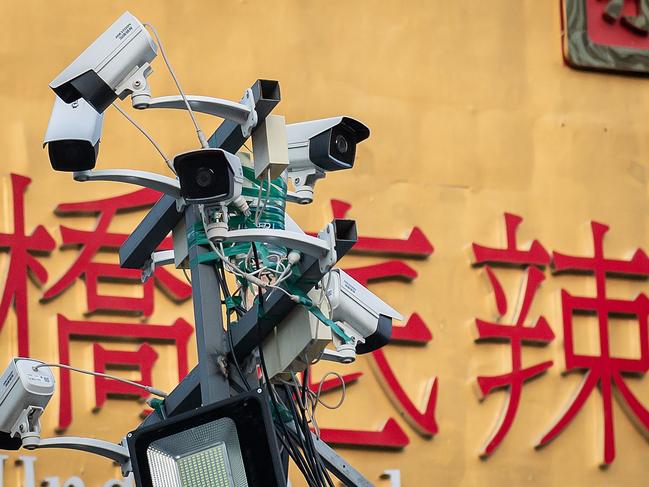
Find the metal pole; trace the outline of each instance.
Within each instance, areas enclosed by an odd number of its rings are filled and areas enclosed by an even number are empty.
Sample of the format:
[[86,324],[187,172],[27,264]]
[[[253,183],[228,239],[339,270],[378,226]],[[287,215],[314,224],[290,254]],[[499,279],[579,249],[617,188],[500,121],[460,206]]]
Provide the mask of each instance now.
[[[194,242],[188,241],[190,266],[192,281],[192,291],[195,320],[195,331],[198,354],[198,362],[197,367],[201,393],[201,402],[204,406],[230,397],[229,385],[226,373],[226,357],[228,350],[225,331],[223,327],[221,309],[220,288],[214,263],[199,263],[199,256],[209,253],[208,249],[198,245]],[[185,210],[185,218],[188,240],[193,233],[195,223],[200,222],[200,216],[195,206],[191,205]]]

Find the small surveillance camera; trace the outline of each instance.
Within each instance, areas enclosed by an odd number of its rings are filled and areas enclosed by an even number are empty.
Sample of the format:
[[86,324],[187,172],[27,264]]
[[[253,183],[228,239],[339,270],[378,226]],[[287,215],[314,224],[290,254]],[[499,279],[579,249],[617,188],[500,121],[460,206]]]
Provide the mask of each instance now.
[[76,59],[51,82],[50,86],[57,95],[68,104],[83,98],[101,114],[118,97],[123,98],[128,94],[128,90],[123,88],[124,82],[144,67],[143,77],[150,73],[149,63],[157,56],[157,47],[143,25],[130,12],[125,12]]
[[52,112],[44,140],[44,146],[48,144],[48,150],[50,162],[54,170],[61,171],[83,171],[93,169],[96,163],[103,123],[103,114],[98,114],[85,100],[80,99],[68,104],[56,96]]
[[221,149],[211,148],[205,148],[179,154],[174,157],[173,164],[179,179],[181,195],[187,203],[201,203],[206,204],[230,201],[241,195],[243,180],[243,173],[241,163],[237,156]]
[[340,116],[331,118],[304,122],[287,125],[286,129],[289,155],[289,175],[294,185],[299,201],[304,204],[313,201],[313,188],[317,179],[323,178],[326,172],[353,168],[356,154],[356,145],[370,136],[369,128],[360,122],[350,117]]
[[55,381],[49,367],[40,367],[35,370],[35,366],[42,365],[42,362],[26,358],[13,358],[0,379],[0,433],[0,444],[6,447],[12,446],[12,440],[18,437],[22,440],[14,446],[18,447],[31,437],[37,437],[40,433],[39,418],[53,394],[55,389]]
[[345,332],[356,339],[356,352],[360,354],[368,353],[387,344],[391,336],[393,319],[402,320],[402,315],[379,298],[341,269],[332,269],[329,278],[324,280],[326,287],[326,293],[331,309],[331,320],[342,323]]

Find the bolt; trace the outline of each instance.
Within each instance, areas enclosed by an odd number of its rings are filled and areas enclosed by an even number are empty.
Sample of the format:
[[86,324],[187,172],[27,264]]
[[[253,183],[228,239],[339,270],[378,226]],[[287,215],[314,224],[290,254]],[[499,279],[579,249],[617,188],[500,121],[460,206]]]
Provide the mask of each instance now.
[[141,85],[141,81],[139,80],[135,80],[134,83],[134,87],[139,88]]
[[262,393],[262,389],[260,388],[258,388],[257,391],[257,393],[261,394]]

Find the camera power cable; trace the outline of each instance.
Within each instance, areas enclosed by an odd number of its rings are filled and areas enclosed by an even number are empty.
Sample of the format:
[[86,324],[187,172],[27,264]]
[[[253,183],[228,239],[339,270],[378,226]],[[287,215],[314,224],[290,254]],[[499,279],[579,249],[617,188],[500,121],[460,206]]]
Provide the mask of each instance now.
[[115,108],[118,111],[133,125],[148,139],[162,157],[169,168],[175,175],[176,172],[171,161],[156,141],[150,136],[143,127],[136,122],[132,117],[117,104],[114,101],[112,104]]
[[201,144],[202,148],[210,148],[206,138],[195,117],[194,113],[184,92],[181,87],[177,77],[167,57],[166,52],[156,29],[151,23],[144,23],[144,26],[149,28],[153,33],[159,47],[165,63],[168,69],[170,74],[173,79],[180,94],[184,101],[196,131],[196,133]]
[[83,374],[106,378],[114,380],[144,389],[151,394],[160,397],[165,398],[169,395],[167,393],[159,389],[136,382],[132,381],[108,374],[81,369],[64,364],[54,363],[42,363],[31,367],[36,372],[39,368],[46,367],[54,367],[69,370]]

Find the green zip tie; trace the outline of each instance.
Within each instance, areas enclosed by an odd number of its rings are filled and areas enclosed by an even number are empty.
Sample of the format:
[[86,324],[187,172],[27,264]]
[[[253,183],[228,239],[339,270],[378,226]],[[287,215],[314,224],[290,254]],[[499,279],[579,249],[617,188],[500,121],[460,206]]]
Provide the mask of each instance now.
[[163,399],[155,398],[151,398],[149,401],[150,406],[153,408],[162,420],[166,419],[163,411],[164,409],[164,401]]
[[350,343],[352,340],[334,321],[326,317],[318,307],[313,302],[309,297],[300,290],[291,288],[290,285],[286,287],[290,293],[298,297],[300,305],[302,305],[321,322],[332,329],[345,343]]

